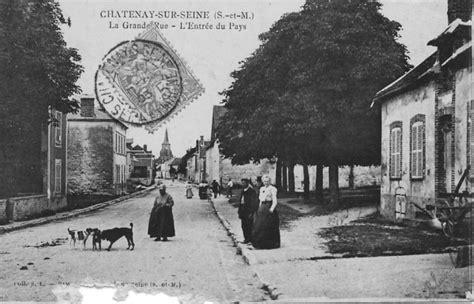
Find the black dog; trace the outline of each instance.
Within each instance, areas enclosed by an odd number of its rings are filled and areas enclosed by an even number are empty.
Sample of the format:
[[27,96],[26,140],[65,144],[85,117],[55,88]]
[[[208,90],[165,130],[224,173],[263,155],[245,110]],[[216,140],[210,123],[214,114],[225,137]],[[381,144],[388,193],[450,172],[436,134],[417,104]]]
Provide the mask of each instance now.
[[101,240],[106,240],[110,242],[109,246],[106,251],[110,251],[112,244],[123,236],[127,238],[128,245],[127,249],[134,250],[133,233],[133,223],[129,223],[131,228],[121,227],[123,228],[115,228],[101,231],[97,229],[98,230],[94,233],[93,240],[93,249],[96,248],[96,242],[99,246],[99,250],[101,250]]
[[98,245],[99,250],[101,250],[101,244],[100,233],[101,233],[99,229],[95,228],[96,229],[93,229],[91,233],[92,237],[92,250],[97,250],[97,243]]

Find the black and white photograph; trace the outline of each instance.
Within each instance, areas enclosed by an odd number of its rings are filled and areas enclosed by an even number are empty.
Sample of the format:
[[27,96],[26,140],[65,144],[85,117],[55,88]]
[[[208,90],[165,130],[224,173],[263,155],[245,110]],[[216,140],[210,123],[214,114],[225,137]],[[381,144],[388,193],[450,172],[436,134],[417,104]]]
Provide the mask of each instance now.
[[469,303],[473,302],[474,112],[472,65],[472,0],[97,0],[0,0],[0,303],[244,303],[411,302]]

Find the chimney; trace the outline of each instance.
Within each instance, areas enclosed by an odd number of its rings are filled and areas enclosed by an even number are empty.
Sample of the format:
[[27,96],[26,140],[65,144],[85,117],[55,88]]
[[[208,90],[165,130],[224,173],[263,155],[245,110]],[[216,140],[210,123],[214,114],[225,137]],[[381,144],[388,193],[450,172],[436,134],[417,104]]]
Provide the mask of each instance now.
[[144,144],[143,148],[145,152],[148,152],[147,148],[147,144]]
[[94,98],[81,98],[81,116],[84,117],[95,117],[94,104]]
[[472,0],[448,0],[448,13],[447,11],[448,19],[448,24],[452,23],[452,22],[458,18],[459,18],[463,21],[467,21],[471,19],[472,17]]

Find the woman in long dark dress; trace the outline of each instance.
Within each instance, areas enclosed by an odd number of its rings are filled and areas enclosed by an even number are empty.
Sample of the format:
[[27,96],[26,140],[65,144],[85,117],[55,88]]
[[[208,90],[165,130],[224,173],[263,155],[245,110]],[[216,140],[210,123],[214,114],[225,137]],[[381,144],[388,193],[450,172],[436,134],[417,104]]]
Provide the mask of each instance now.
[[194,196],[193,195],[192,189],[193,187],[190,181],[188,181],[185,187],[186,193],[186,198],[190,199]]
[[166,186],[162,184],[159,186],[160,196],[156,197],[155,201],[150,217],[148,229],[148,233],[151,237],[155,237],[155,241],[161,241],[159,240],[167,241],[167,238],[175,236],[174,220],[173,217],[172,208],[174,204],[173,198],[166,191]]
[[260,205],[256,215],[252,237],[252,246],[258,249],[271,249],[280,247],[279,215],[276,209],[277,203],[277,189],[270,184],[271,180],[269,176],[263,176],[262,181],[264,185],[260,189],[259,197]]

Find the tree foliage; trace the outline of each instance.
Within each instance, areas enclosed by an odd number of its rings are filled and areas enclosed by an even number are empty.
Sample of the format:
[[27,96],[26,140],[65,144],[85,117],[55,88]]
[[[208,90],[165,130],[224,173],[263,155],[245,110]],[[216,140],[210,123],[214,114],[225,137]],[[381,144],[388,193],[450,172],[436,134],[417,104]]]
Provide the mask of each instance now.
[[[80,88],[75,84],[84,69],[80,64],[80,56],[76,49],[67,47],[61,31],[61,26],[70,24],[70,20],[64,17],[58,4],[53,0],[1,0],[0,5],[0,99],[2,110],[0,114],[0,129],[3,133],[0,137],[0,157],[5,177],[9,179],[11,185],[3,185],[0,192],[5,192],[21,183],[25,184],[31,182],[28,178],[28,172],[37,179],[41,177],[39,165],[40,161],[41,131],[45,125],[51,122],[48,110],[50,106],[64,113],[73,112],[78,109],[78,103],[71,99],[72,94],[80,93]],[[25,179],[14,179],[22,175]],[[24,191],[32,190],[25,186]]]
[[381,6],[378,2],[365,0],[344,1],[308,0],[301,11],[285,15],[273,25],[269,31],[260,35],[261,45],[250,57],[241,62],[241,68],[230,75],[235,79],[231,86],[223,92],[225,107],[229,110],[219,126],[220,140],[224,155],[231,158],[234,163],[243,163],[265,157],[278,156],[283,162],[303,164],[335,164],[339,165],[354,164],[362,165],[377,164],[380,160],[380,110],[369,110],[370,101],[377,91],[411,68],[407,62],[406,47],[398,42],[400,24],[385,17],[379,11]]

